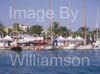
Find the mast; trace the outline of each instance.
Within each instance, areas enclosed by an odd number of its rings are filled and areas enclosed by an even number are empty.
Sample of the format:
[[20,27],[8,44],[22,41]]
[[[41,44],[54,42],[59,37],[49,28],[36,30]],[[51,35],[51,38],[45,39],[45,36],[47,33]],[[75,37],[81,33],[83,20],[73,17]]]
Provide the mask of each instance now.
[[53,34],[52,27],[53,27],[52,24],[52,0],[50,0],[50,39],[51,39],[50,43],[52,46],[53,40],[53,35],[52,32]]
[[84,22],[83,27],[84,25],[84,45],[86,45],[87,34],[86,27],[86,0],[84,0],[84,17],[83,15]]
[[97,5],[97,12],[96,23],[96,40],[98,40],[98,34],[99,36],[98,31],[98,23],[99,13],[99,9]]
[[[18,35],[17,34],[19,34],[18,30],[17,32],[18,24],[19,23],[15,23],[15,30],[16,34],[15,34],[16,36],[16,46],[18,46]],[[16,8],[16,5],[15,7],[16,0],[13,0],[13,8]],[[14,19],[13,22],[15,21]],[[15,19],[16,19],[16,18],[15,17]]]
[[[71,8],[71,0],[68,0],[69,13],[68,25],[69,29],[69,38],[71,36],[72,38],[72,34],[71,23],[71,10],[70,12]],[[72,43],[71,39],[70,38],[70,43]]]
[[71,25],[71,10],[70,12],[71,8],[71,0],[68,0],[68,4],[69,10],[69,15],[68,24],[70,32],[69,35],[72,36],[71,30],[72,32]]

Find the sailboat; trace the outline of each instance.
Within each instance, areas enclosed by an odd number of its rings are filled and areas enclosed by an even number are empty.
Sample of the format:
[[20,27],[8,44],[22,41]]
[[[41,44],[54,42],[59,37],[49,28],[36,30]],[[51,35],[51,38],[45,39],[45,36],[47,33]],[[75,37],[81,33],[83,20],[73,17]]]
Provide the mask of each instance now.
[[83,44],[85,45],[81,46],[80,50],[81,49],[87,49],[86,42],[87,38],[86,25],[86,0],[84,0],[84,4],[83,2],[84,6],[84,11],[83,20],[84,24],[83,22],[84,31],[84,35],[83,33],[84,39],[84,43]]
[[53,33],[52,35],[53,31],[52,28],[53,26],[52,21],[53,23],[52,18],[52,0],[50,0],[50,12],[51,10],[50,15],[50,45],[45,48],[45,49],[50,50],[54,50],[53,45]]
[[[15,44],[11,49],[11,50],[18,51],[22,51],[22,46],[21,48],[18,43],[19,37],[18,36],[19,32],[16,36],[16,39]],[[17,26],[16,28],[16,34],[17,32]]]
[[[70,31],[69,35],[70,33],[69,37],[66,38],[66,42],[68,40],[70,41],[66,43],[68,44],[62,47],[64,48],[61,48],[66,50],[67,49],[75,49],[76,45],[77,44],[71,42],[75,39],[72,37],[71,29],[72,31],[71,26],[71,11],[69,11],[70,16],[68,20],[68,25],[67,28],[68,26]],[[71,8],[71,0],[68,0],[68,6],[70,10]]]
[[[94,46],[98,49],[100,49],[100,43],[99,34],[98,25],[99,13],[99,9],[97,5],[97,15],[96,28],[96,43],[95,41]],[[95,49],[95,48],[94,47],[94,49]]]
[[84,35],[83,33],[84,39],[83,46],[80,46],[76,48],[78,49],[92,49],[92,45],[90,44],[87,45],[87,35],[86,26],[87,28],[86,21],[86,0],[84,0],[84,11],[83,20],[84,24],[83,22],[84,31]]
[[[21,48],[18,44],[18,34],[19,34],[17,30],[18,26],[18,24],[16,24],[16,34],[17,32],[16,37],[16,46],[15,44],[12,48],[11,46],[11,50],[16,51],[22,51],[22,46]],[[15,0],[14,1],[13,3],[14,5],[13,7],[15,8]]]

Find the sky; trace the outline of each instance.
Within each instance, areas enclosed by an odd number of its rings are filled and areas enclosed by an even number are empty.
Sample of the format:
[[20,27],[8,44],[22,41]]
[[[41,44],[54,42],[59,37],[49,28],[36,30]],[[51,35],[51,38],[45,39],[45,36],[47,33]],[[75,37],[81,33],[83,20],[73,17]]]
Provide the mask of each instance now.
[[[48,28],[50,23],[50,19],[48,17],[47,19],[48,12],[50,9],[50,0],[0,0],[0,23],[1,23],[8,27],[13,26],[11,25],[15,22],[17,22],[21,24],[27,24],[34,25],[38,24],[44,27],[44,28]],[[53,21],[56,21],[60,23],[60,26],[64,26],[68,27],[69,26],[68,19],[69,21],[68,14],[70,14],[73,22],[71,24],[71,29],[74,31],[78,29],[79,27],[83,26],[84,21],[83,23],[84,10],[83,6],[84,0],[69,0],[71,1],[70,6],[70,7],[69,9],[68,0],[53,0],[52,4],[53,12],[54,13],[53,16]],[[86,21],[87,21],[86,23],[89,28],[90,26],[90,29],[94,29],[95,28],[97,13],[97,5],[99,9],[99,15],[100,16],[100,5],[100,0],[86,0]],[[18,18],[18,14],[16,15],[17,17],[15,19],[13,18],[14,14],[14,10],[17,10],[15,9],[20,10],[25,10],[26,16],[27,17],[24,17]],[[33,10],[35,13],[34,18],[27,18],[28,15],[30,15],[29,10]],[[39,21],[40,18],[38,18],[39,15],[39,17],[43,16],[44,14],[44,19],[43,21]],[[100,17],[98,18],[98,24],[100,28]],[[43,14],[41,13],[37,13],[40,11],[38,10],[43,10]],[[61,18],[61,14],[64,17],[68,17],[64,19]],[[12,7],[12,9],[10,12],[10,8]],[[12,13],[12,14],[9,13],[13,12]],[[11,15],[12,17],[12,18],[10,17]],[[62,10],[60,9],[63,8]],[[66,10],[66,14],[65,12]],[[67,9],[64,9],[65,8]],[[22,15],[23,17],[23,14]]]

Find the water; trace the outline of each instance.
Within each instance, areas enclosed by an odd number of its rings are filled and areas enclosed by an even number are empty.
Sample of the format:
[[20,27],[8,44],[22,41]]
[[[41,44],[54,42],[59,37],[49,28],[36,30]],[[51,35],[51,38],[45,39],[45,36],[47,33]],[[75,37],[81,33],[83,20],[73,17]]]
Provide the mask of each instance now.
[[[48,50],[44,51],[24,51],[20,52],[8,51],[1,51],[0,54],[0,74],[100,74],[100,50],[58,50],[50,51],[52,50]],[[59,60],[56,66],[54,62],[53,61],[52,67],[49,63],[47,67],[47,64],[46,66],[36,65],[38,60],[37,61],[37,57],[39,59],[44,57],[49,58],[49,60],[51,59],[50,58],[54,57],[58,58],[59,57],[64,59],[66,57],[72,58],[71,59],[69,62],[70,64],[71,65],[67,66],[63,64],[67,61],[62,60],[60,63]],[[19,55],[22,60],[23,56],[24,54],[25,56],[24,55],[25,60],[24,58],[24,62],[21,67],[18,62],[18,60],[14,67],[12,64],[11,59],[11,54],[14,59],[16,55]],[[30,62],[29,60],[28,62],[28,66],[26,63],[27,61],[26,60],[28,56],[28,60],[31,58],[29,58],[30,56],[29,57],[30,53],[31,55],[35,55],[35,61],[31,61],[33,62],[35,63],[34,66],[32,62],[32,64],[30,67],[29,63]],[[76,66],[72,64],[72,60],[74,58],[76,58],[74,57],[80,58],[80,64]],[[88,64],[86,60],[83,66],[82,63],[82,58],[85,58],[83,57],[87,57],[89,58],[89,62]],[[77,65],[77,61],[76,60],[74,64],[76,63]],[[49,62],[50,64],[50,60]],[[66,62],[68,63],[68,61]]]

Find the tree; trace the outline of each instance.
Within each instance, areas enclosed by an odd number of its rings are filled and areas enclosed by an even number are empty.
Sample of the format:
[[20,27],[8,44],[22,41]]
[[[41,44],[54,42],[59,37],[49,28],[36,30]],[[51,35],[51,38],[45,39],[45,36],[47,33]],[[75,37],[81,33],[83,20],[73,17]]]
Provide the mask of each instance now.
[[10,35],[10,33],[14,31],[12,28],[8,28],[8,35]]
[[[91,31],[91,35],[95,37],[96,39],[97,35],[97,29]],[[98,36],[100,39],[100,28],[98,28]]]
[[69,36],[70,31],[64,26],[60,26],[59,28],[58,35],[64,36],[66,36],[64,37]]
[[59,23],[57,22],[53,22],[53,35],[57,35],[57,34],[59,30]]
[[1,24],[0,25],[0,30],[5,28],[5,26]]
[[[80,27],[75,33],[74,31],[74,36],[76,34],[83,37],[84,35],[84,27]],[[89,30],[88,26],[86,29],[87,35],[88,35],[90,31]]]
[[13,31],[22,32],[24,31],[20,28],[19,23],[14,23],[13,26]]
[[2,33],[4,37],[6,34],[7,34],[5,28],[5,27],[1,22],[0,25],[0,35]]
[[31,34],[36,34],[40,35],[43,30],[43,27],[39,25],[35,25],[31,27],[30,30]]
[[[84,32],[84,27],[80,27],[78,30],[78,31],[83,32]],[[86,28],[86,32],[89,32],[89,28]]]
[[[56,36],[58,35],[61,36],[59,35],[64,36],[69,36],[69,33],[72,32],[65,27],[66,26],[61,26],[58,22],[54,21],[56,22],[53,22],[53,28],[52,26],[53,36]],[[49,27],[49,29],[50,29],[50,28]]]

